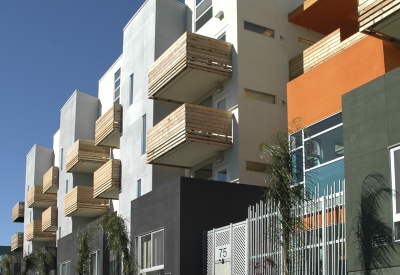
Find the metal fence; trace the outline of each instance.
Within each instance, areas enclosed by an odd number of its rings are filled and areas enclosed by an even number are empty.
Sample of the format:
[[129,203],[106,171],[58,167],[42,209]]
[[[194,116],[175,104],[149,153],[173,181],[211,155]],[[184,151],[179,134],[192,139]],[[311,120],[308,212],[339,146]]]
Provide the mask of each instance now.
[[287,249],[290,261],[285,265],[283,249],[284,245],[282,227],[282,217],[279,210],[279,204],[272,201],[267,203],[261,202],[255,206],[249,207],[247,220],[239,223],[209,231],[207,235],[207,275],[283,275],[284,265],[287,269],[289,274],[298,275],[346,275],[346,253],[345,238],[346,234],[344,181],[326,188],[320,198],[320,188],[315,188],[312,198],[300,204],[292,209],[292,216],[295,217],[292,232],[287,243]]

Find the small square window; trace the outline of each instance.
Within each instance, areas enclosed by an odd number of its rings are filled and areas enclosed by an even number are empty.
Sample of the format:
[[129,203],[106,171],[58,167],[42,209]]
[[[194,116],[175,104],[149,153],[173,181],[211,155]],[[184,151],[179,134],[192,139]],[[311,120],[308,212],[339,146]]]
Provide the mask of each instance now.
[[247,30],[273,38],[274,38],[275,31],[272,29],[258,25],[248,22],[244,21],[244,29]]

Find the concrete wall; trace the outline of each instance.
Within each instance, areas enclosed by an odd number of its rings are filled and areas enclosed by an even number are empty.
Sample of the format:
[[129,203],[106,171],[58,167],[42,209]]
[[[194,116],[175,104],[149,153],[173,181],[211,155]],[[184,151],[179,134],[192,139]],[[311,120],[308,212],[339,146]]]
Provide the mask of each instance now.
[[[154,102],[147,97],[148,89],[148,68],[158,56],[162,54],[186,29],[186,8],[182,3],[172,0],[148,0],[138,11],[124,29],[123,42],[123,55],[121,63],[121,103],[123,107],[123,133],[121,137],[121,152],[120,156],[122,169],[122,191],[119,198],[119,213],[126,219],[130,220],[130,202],[137,197],[137,181],[141,178],[141,193],[144,194],[152,190],[153,174],[153,166],[146,164],[146,154],[141,154],[142,138],[142,117],[146,114],[147,131],[157,122],[178,107],[174,104],[159,102]],[[134,86],[132,104],[129,99],[130,74],[134,74]],[[175,176],[183,175],[183,169],[174,169],[166,171],[167,179],[171,173]],[[160,169],[158,177],[163,178],[162,173],[166,170]]]
[[[389,147],[400,142],[400,125],[398,121],[400,114],[400,93],[400,69],[396,69],[342,96],[343,104],[343,121],[345,153],[346,199],[347,245],[348,249],[347,254],[349,274],[361,274],[366,267],[370,269],[380,269],[381,274],[399,274],[400,266],[400,260],[398,256],[400,251],[400,242],[392,243],[393,238],[392,233],[393,220],[392,201],[390,193],[377,203],[376,207],[370,208],[373,204],[367,200],[365,193],[366,187],[376,186],[391,189],[391,179]],[[389,245],[380,247],[372,247],[371,237],[376,234],[388,234]],[[357,221],[360,216],[360,202],[364,202],[362,211],[365,222],[357,229]],[[380,174],[384,179],[378,181],[370,179],[363,183],[370,173]],[[362,261],[366,263],[363,267]]]
[[261,188],[247,185],[187,178],[178,178],[168,183],[165,183],[151,192],[131,202],[132,209],[131,228],[132,239],[159,229],[164,228],[164,273],[170,273],[176,275],[183,274],[202,274],[203,260],[203,232],[233,223],[242,221],[247,218],[247,207],[259,201],[263,193]]
[[[69,234],[75,229],[93,220],[92,218],[64,217],[64,200],[65,194],[76,186],[80,185],[85,186],[93,186],[93,173],[67,173],[65,169],[66,162],[65,157],[68,150],[74,143],[78,139],[83,139],[94,140],[94,136],[95,122],[99,116],[99,100],[78,90],[76,90],[71,96],[61,110],[60,119],[59,141],[60,141],[58,148],[63,150],[63,156],[59,153],[62,158],[62,167],[60,167],[60,158],[57,165],[60,169],[59,174],[59,187],[57,195],[58,217],[58,225],[61,232],[57,231],[57,238],[65,236]],[[68,180],[68,190],[66,190],[66,183]]]
[[[42,220],[42,212],[47,208],[28,208],[28,192],[36,185],[43,185],[43,176],[53,164],[53,160],[54,156],[53,150],[42,146],[37,144],[35,144],[32,148],[27,155],[26,160],[26,171],[25,188],[26,192],[25,195],[24,228],[24,233],[26,228],[26,227],[31,221],[36,220]],[[30,241],[26,241],[25,237],[24,244],[24,254],[30,253],[36,249],[46,246],[53,246],[54,244],[46,242]]]
[[99,81],[98,86],[98,97],[100,101],[100,115],[104,114],[113,106],[114,102],[114,76],[115,72],[121,67],[122,54],[107,71],[102,77]]

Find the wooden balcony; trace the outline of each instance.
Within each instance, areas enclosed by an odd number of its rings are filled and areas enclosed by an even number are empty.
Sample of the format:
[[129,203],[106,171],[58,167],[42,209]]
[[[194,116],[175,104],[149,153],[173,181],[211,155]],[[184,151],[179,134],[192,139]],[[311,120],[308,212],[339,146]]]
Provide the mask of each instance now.
[[70,149],[69,148],[66,154],[66,172],[77,172],[92,173],[100,167],[109,160],[110,152],[110,148],[106,147],[95,146],[94,141],[92,140],[77,140]]
[[232,113],[228,111],[215,109],[197,105],[185,103],[147,132],[147,163],[189,168],[211,157],[232,146]]
[[105,199],[93,198],[93,187],[83,186],[77,186],[65,195],[64,208],[64,216],[96,217],[101,216],[109,211],[109,200]]
[[365,33],[395,44],[400,46],[400,0],[358,0],[358,5],[359,19],[358,17],[359,29],[360,31]]
[[51,206],[42,213],[42,231],[50,232],[54,232],[57,230],[58,218],[58,210],[56,206]]
[[102,116],[96,121],[95,132],[95,146],[104,146],[120,148],[120,137],[122,126],[122,105],[118,104],[114,104],[112,108],[111,108]]
[[185,103],[183,102],[193,103],[207,92],[214,88],[232,75],[232,44],[227,42],[187,32],[186,32],[150,66],[148,77],[148,96],[152,99],[160,99],[164,100]]
[[95,171],[94,176],[94,185],[93,198],[100,198],[117,199],[119,198],[120,180],[120,169],[121,165],[120,160],[116,159],[111,159],[105,164],[97,170]]
[[30,189],[28,193],[28,207],[31,208],[33,207],[46,208],[50,206],[56,206],[57,204],[57,195],[55,194],[49,194],[43,193],[43,186],[41,185],[35,185]]
[[34,220],[26,226],[26,231],[25,229],[26,236],[26,240],[29,241],[52,241],[56,239],[56,233],[50,232],[43,232],[42,229],[42,221],[40,220]]
[[59,177],[59,168],[55,166],[53,166],[44,174],[43,179],[43,192],[49,194],[57,194]]
[[11,237],[11,251],[22,251],[23,249],[23,244],[24,234],[23,232],[19,232],[15,234]]
[[300,75],[305,73],[315,67],[324,62],[328,59],[344,50],[349,47],[355,44],[365,37],[365,34],[357,33],[345,40],[341,42],[340,35],[340,28],[308,48],[300,54],[293,58],[289,62],[289,76],[290,80],[292,80]]
[[24,222],[24,211],[25,203],[23,202],[19,202],[13,207],[12,212],[12,222]]

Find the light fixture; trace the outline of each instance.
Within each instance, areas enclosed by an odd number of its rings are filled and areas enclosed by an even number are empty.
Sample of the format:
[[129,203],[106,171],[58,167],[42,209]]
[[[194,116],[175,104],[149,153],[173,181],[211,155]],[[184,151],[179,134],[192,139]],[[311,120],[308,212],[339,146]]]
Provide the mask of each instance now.
[[224,156],[222,155],[221,155],[217,157],[216,160],[218,162],[222,162],[224,160]]
[[282,100],[282,104],[286,104],[286,101],[284,100]]
[[284,37],[280,35],[280,40],[283,40],[284,38]]
[[215,18],[217,18],[221,20],[224,18],[224,12],[223,11],[219,11],[215,16]]
[[215,91],[217,93],[219,93],[223,91],[223,86],[221,85],[217,87]]

